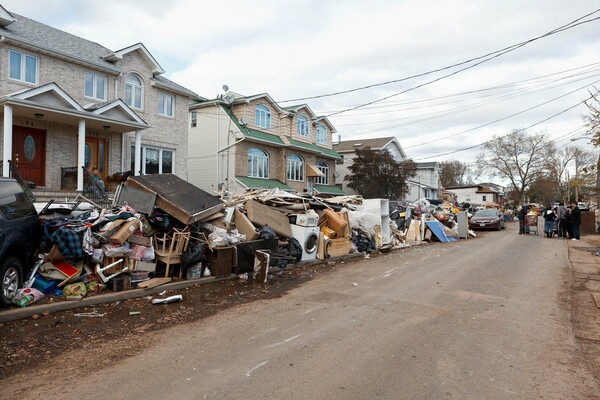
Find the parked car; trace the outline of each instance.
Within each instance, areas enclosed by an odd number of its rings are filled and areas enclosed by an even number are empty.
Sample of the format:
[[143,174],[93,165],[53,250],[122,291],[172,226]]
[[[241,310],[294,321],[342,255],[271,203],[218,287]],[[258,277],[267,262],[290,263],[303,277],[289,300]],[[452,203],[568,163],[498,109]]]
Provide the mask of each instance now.
[[33,204],[17,181],[12,178],[0,177],[0,307],[5,307],[11,304],[11,300],[22,285],[25,277],[29,272],[35,261],[35,254],[39,246],[41,235],[41,224],[35,208]]
[[485,209],[476,211],[469,221],[469,228],[474,230],[479,229],[494,229],[499,230],[505,228],[505,224],[504,217],[497,209]]

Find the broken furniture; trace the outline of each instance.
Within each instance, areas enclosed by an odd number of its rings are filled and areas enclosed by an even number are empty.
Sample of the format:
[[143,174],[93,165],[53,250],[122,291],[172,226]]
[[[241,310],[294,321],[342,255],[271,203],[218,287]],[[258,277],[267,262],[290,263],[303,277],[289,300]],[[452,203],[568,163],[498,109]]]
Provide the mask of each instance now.
[[[155,255],[157,263],[160,261],[166,265],[165,277],[169,277],[170,267],[171,265],[181,265],[182,256],[188,246],[190,238],[190,233],[189,229],[185,229],[181,230],[174,227],[171,231],[155,236],[155,240],[156,246],[155,251]],[[182,274],[182,268],[180,266],[179,271],[179,277],[181,280]]]
[[[223,206],[223,202],[215,197],[173,174],[152,174],[141,176],[130,176],[124,184],[125,186],[156,194],[155,206],[164,211],[185,225],[190,225],[196,222],[204,220],[209,217],[220,211]],[[120,196],[120,201],[125,201],[124,197]],[[132,201],[133,197],[128,200]]]
[[232,274],[237,257],[237,250],[235,246],[223,246],[221,247],[217,247],[207,248],[206,253],[205,252],[207,266],[211,272],[212,276],[226,276]]
[[124,272],[128,271],[130,269],[126,266],[123,268],[118,268],[119,264],[123,264],[124,258],[121,258],[116,261],[111,263],[104,267],[101,267],[100,264],[96,264],[95,273],[100,278],[103,283],[107,283],[108,281]]

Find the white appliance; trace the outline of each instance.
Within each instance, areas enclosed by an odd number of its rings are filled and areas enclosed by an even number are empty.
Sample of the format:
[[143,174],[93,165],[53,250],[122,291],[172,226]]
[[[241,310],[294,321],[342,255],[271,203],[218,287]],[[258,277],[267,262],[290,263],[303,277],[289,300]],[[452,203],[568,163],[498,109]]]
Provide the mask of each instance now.
[[319,233],[319,227],[315,226],[303,226],[292,224],[290,224],[291,228],[292,236],[293,237],[298,240],[302,248],[302,256],[301,261],[310,260],[316,259]]
[[314,227],[318,226],[319,218],[318,214],[312,209],[302,214],[294,214],[295,220],[295,224],[306,227]]

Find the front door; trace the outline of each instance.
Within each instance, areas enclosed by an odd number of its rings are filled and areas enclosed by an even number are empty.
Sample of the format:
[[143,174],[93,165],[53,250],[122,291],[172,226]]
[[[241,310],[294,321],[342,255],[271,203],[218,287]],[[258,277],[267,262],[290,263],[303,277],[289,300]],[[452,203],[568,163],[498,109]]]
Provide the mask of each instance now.
[[17,126],[13,126],[13,148],[12,159],[20,174],[24,180],[34,182],[36,186],[45,186],[45,166],[46,144],[46,131],[27,127]]
[[85,167],[89,172],[93,167],[97,167],[103,180],[106,182],[108,163],[108,139],[90,138],[86,137],[85,150]]

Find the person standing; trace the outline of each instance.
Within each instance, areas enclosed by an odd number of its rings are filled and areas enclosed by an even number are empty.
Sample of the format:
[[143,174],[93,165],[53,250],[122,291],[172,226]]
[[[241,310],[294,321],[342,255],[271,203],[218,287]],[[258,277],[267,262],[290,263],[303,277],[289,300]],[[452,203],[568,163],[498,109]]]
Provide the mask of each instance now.
[[523,205],[517,215],[517,216],[519,220],[519,234],[526,234],[527,232],[527,220],[526,222],[527,217],[527,213],[529,206]]
[[567,211],[562,202],[557,207],[556,216],[558,223],[557,229],[558,231],[558,238],[567,238]]
[[552,209],[550,205],[545,211],[544,210],[543,217],[545,222],[544,225],[544,231],[546,235],[547,238],[552,238],[553,236],[554,221],[556,220],[556,215]]
[[571,227],[573,232],[573,236],[572,240],[580,240],[580,234],[581,216],[581,212],[577,204],[575,202],[572,206],[571,215]]

